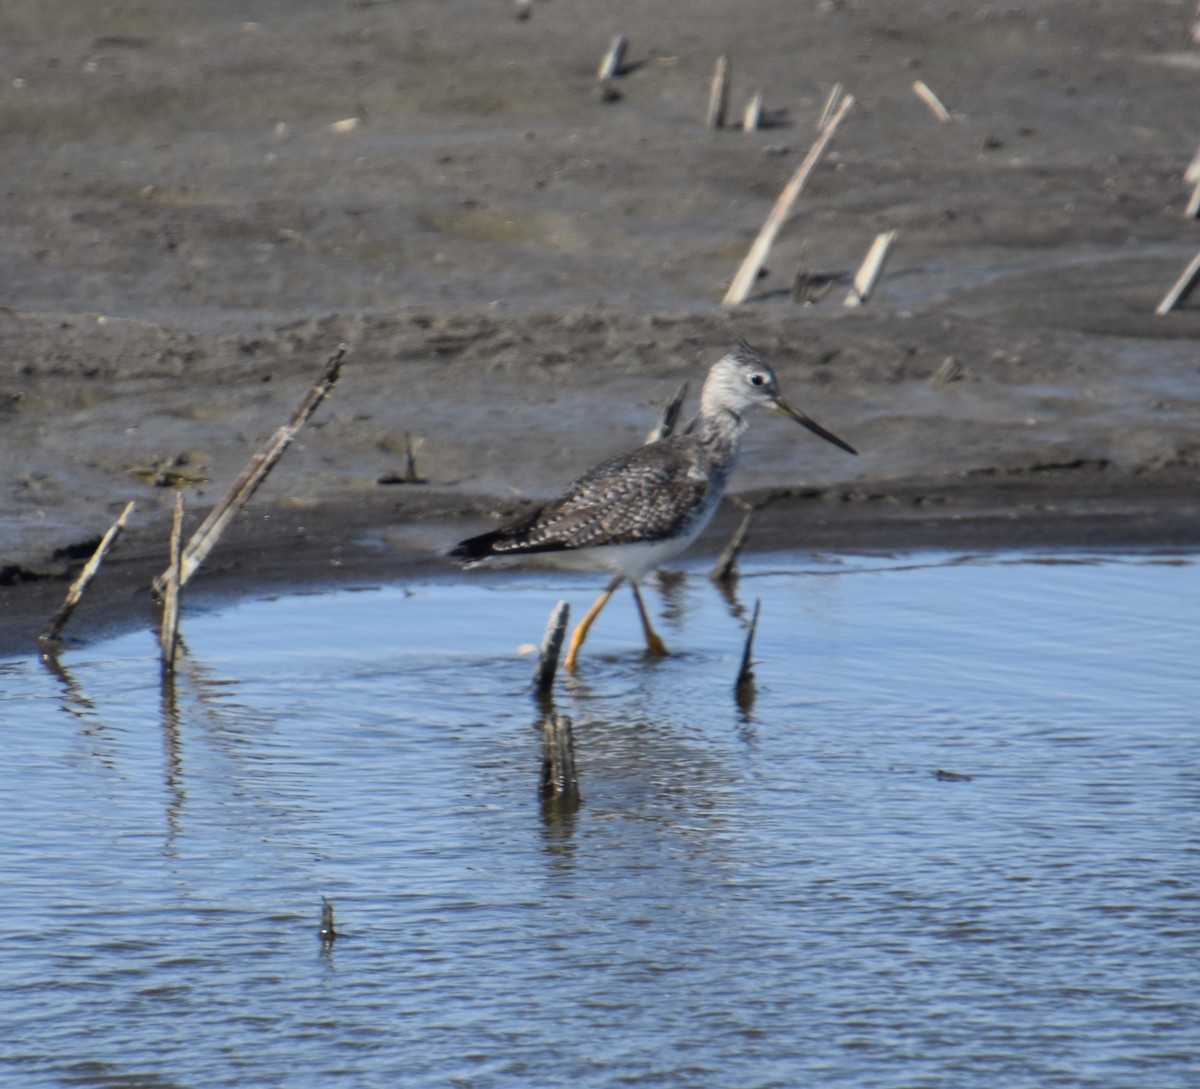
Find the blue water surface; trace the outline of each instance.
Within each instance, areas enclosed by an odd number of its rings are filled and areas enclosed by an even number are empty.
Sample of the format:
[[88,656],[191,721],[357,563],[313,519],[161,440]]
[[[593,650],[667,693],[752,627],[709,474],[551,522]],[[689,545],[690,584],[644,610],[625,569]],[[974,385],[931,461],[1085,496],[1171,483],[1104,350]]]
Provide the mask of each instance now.
[[[734,594],[722,595],[696,566],[648,596],[673,657],[646,661],[631,598],[620,593],[598,620],[575,677],[559,677],[553,707],[572,721],[583,801],[577,810],[540,804],[541,710],[527,689],[534,662],[517,647],[540,640],[549,610],[562,597],[580,615],[600,586],[589,576],[533,574],[347,590],[183,611],[185,648],[173,686],[162,684],[152,632],[66,650],[58,662],[0,661],[4,955],[0,963],[0,1082],[17,1086],[509,1086],[898,1087],[1193,1086],[1200,1084],[1200,678],[1200,566],[1196,556],[766,557],[746,561]],[[761,601],[753,692],[733,690],[753,602]],[[322,896],[333,902],[339,938],[320,942]]]

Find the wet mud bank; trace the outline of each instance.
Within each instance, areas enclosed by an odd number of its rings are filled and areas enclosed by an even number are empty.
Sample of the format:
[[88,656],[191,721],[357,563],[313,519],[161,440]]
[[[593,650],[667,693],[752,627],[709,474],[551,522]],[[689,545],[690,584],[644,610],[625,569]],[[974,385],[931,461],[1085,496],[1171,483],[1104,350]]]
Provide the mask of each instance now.
[[[641,440],[680,381],[690,381],[692,405],[707,366],[743,336],[773,360],[787,396],[862,451],[852,460],[773,419],[755,423],[732,492],[756,505],[752,549],[1193,548],[1200,542],[1200,308],[1190,301],[1163,317],[1153,310],[1200,244],[1183,177],[1199,134],[1187,130],[1200,66],[1188,5],[1062,2],[1048,12],[1032,5],[892,4],[690,3],[667,10],[555,0],[529,5],[526,18],[462,3],[261,5],[248,18],[243,5],[94,6],[17,0],[0,13],[0,114],[10,166],[0,251],[0,654],[24,653],[88,548],[130,498],[138,510],[67,633],[74,638],[152,615],[148,581],[164,567],[173,488],[183,487],[193,526],[292,408],[336,343],[351,347],[343,378],[188,590],[190,598],[443,572],[446,544],[555,490],[601,457]],[[858,99],[775,246],[748,303],[728,311],[718,301],[776,195],[807,150],[829,89],[838,81]],[[703,127],[708,81],[716,55],[730,56],[735,101],[762,89],[771,125],[757,132]],[[851,276],[877,232],[899,234],[870,305],[843,307]],[[608,96],[596,93],[595,68],[616,31],[629,37],[627,64]],[[700,547],[718,550],[740,515],[729,504]],[[920,77],[952,113],[940,123],[911,91]]]

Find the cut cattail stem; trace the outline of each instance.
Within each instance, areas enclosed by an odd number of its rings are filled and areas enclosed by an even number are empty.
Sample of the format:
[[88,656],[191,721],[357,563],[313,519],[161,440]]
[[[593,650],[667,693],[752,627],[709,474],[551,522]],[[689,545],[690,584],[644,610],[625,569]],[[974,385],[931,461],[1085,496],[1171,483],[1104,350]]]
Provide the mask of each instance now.
[[930,380],[931,387],[935,390],[942,390],[951,383],[962,378],[964,369],[954,356],[947,356]]
[[124,528],[127,519],[134,508],[134,501],[129,501],[113,524],[102,538],[94,552],[70,587],[62,605],[51,617],[38,636],[38,640],[44,643],[56,641],[78,606],[84,592],[96,574],[106,554]]
[[747,709],[753,701],[755,677],[752,658],[754,641],[761,608],[761,599],[756,599],[755,605],[748,631],[735,687],[735,694],[740,705]]
[[1200,182],[1200,148],[1198,148],[1184,173],[1184,182],[1190,185],[1194,185]]
[[543,804],[573,809],[579,805],[580,797],[572,724],[569,718],[550,711],[543,720],[543,758],[539,794]]
[[821,131],[802,163],[781,192],[738,271],[731,283],[723,300],[723,305],[737,305],[744,302],[757,278],[778,233],[790,213],[792,207],[833,137],[841,121],[855,102],[853,95],[846,95],[827,124]]
[[896,230],[877,235],[855,278],[852,286],[844,301],[845,306],[852,307],[864,304],[873,292],[892,244],[897,234]]
[[717,582],[729,582],[735,577],[737,561],[746,541],[753,513],[752,509],[746,512],[737,530],[717,560],[710,573],[710,578]]
[[338,936],[335,924],[334,911],[334,904],[322,895],[322,908],[319,934],[323,951],[329,952]]
[[1197,254],[1156,309],[1155,313],[1160,316],[1167,314],[1185,300],[1200,280],[1200,254]]
[[1193,190],[1185,212],[1187,218],[1194,219],[1200,216],[1200,182],[1197,182]]
[[533,687],[535,692],[540,695],[546,695],[552,690],[570,613],[569,602],[560,601],[550,615],[543,639],[537,667],[535,671]]
[[[180,589],[187,583],[217,542],[232,519],[259,487],[303,425],[311,416],[335,384],[349,347],[342,343],[331,356],[288,422],[284,425],[255,453],[231,488],[204,520],[190,539],[183,552],[180,574]],[[162,593],[169,573],[165,572],[155,580],[155,591]]]
[[818,131],[822,130],[829,122],[839,104],[844,92],[842,84],[838,82],[832,87],[826,100],[816,126]]
[[762,112],[762,93],[758,92],[748,103],[743,116],[743,131],[757,131],[761,124]]
[[613,40],[598,69],[597,77],[599,81],[606,82],[623,73],[624,59],[628,44],[627,39],[621,35],[616,35]]
[[914,91],[941,122],[947,122],[951,120],[951,115],[934,92],[922,80],[916,80],[913,85]]
[[165,583],[164,602],[160,642],[163,668],[169,671],[173,670],[177,652],[181,561],[181,542],[184,506],[182,492],[176,490],[173,523],[169,546],[170,562]]
[[721,55],[716,60],[711,83],[706,122],[707,127],[711,129],[719,129],[724,128],[728,106],[730,77],[730,66],[727,56]]
[[668,437],[674,433],[682,407],[688,391],[689,386],[688,382],[684,381],[673,396],[663,407],[658,421],[647,435],[645,442],[649,444]]

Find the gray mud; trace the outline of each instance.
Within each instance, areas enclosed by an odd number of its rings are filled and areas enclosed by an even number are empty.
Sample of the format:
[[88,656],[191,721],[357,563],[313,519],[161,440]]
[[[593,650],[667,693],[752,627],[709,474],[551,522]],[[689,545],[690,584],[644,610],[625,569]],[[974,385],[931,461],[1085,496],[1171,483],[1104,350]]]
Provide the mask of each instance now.
[[[657,5],[540,0],[521,21],[508,5],[458,2],[99,5],[12,0],[0,10],[0,129],[5,133],[6,199],[0,206],[0,518],[0,653],[25,649],[86,549],[131,497],[139,509],[70,633],[149,613],[148,576],[163,565],[173,483],[183,483],[193,524],[296,403],[337,342],[352,345],[341,382],[194,584],[198,594],[436,570],[444,544],[557,488],[600,457],[642,439],[663,400],[744,336],[776,362],[787,395],[862,451],[854,460],[772,419],[749,439],[734,491],[768,505],[755,520],[755,546],[810,548],[1188,547],[1200,542],[1200,306],[1157,318],[1152,311],[1200,244],[1183,177],[1199,137],[1191,124],[1200,65],[1187,3],[1107,1],[1040,4],[703,2]],[[811,140],[824,99],[838,81],[858,99],[774,249],[755,295],[735,312],[720,308],[722,289]],[[760,88],[773,125],[756,133],[702,127],[713,59],[731,56],[735,110]],[[881,286],[868,307],[845,309],[848,280],[878,231],[900,231]],[[629,65],[610,100],[596,93],[595,70],[614,32],[630,38]],[[910,90],[922,78],[955,114],[940,124]],[[806,306],[791,297],[797,273],[833,288]],[[410,443],[423,484],[389,483],[406,475]],[[738,516],[727,510],[710,535],[711,548]]]

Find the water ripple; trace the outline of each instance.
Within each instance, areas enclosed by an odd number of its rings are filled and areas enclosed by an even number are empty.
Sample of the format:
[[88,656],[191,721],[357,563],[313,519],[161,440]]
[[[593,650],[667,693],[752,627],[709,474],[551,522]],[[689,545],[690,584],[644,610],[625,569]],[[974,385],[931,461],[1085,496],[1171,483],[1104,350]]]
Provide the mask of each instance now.
[[[669,584],[664,629],[678,656],[647,664],[632,607],[615,600],[589,641],[580,678],[562,678],[556,708],[573,719],[584,801],[577,813],[539,807],[540,721],[517,644],[536,641],[556,599],[588,600],[592,582],[560,574],[278,599],[183,615],[188,648],[172,694],[161,690],[149,632],[68,653],[55,674],[28,660],[2,663],[6,952],[0,1008],[7,1031],[0,1076],[20,1085],[792,1086],[1193,1086],[1200,1075],[1200,1001],[1189,968],[1200,956],[1197,621],[1200,568],[1191,557],[955,557],[807,559],[778,555],[747,564],[732,602],[694,571]],[[762,598],[755,701],[739,707],[733,691],[747,608]],[[317,933],[322,895],[334,901],[339,938],[323,948]]]

